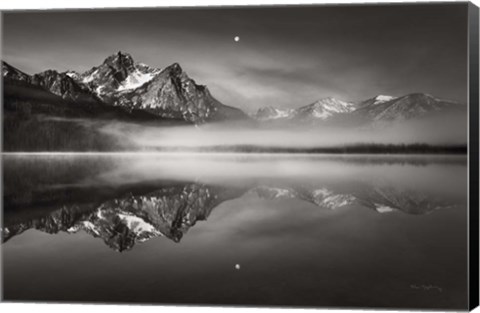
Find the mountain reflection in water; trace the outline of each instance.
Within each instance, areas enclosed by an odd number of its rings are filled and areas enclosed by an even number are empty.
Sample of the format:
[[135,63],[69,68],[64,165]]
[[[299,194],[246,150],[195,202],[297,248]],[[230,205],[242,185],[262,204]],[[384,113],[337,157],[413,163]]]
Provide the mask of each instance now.
[[[271,297],[267,299],[246,288],[236,297],[231,294],[235,288],[243,288],[243,283],[234,284],[215,295],[202,293],[193,294],[171,287],[161,296],[155,296],[138,286],[138,291],[130,291],[131,301],[144,302],[310,305],[388,305],[387,299],[398,300],[394,305],[428,307],[441,300],[445,307],[460,307],[464,300],[462,266],[466,258],[466,248],[462,242],[466,231],[467,169],[465,156],[347,156],[215,155],[105,156],[7,156],[3,158],[4,180],[4,224],[2,230],[3,251],[8,272],[6,285],[7,299],[25,299],[22,289],[10,287],[22,282],[17,273],[28,273],[17,258],[40,258],[49,251],[48,260],[75,254],[74,246],[81,254],[83,262],[95,262],[99,247],[88,242],[87,237],[101,243],[102,250],[125,252],[122,261],[115,259],[101,265],[104,275],[116,275],[117,268],[108,265],[134,266],[143,280],[163,290],[142,266],[147,266],[149,256],[154,260],[160,245],[165,271],[174,270],[176,262],[193,258],[221,284],[225,286],[217,263],[230,255],[255,261],[259,272],[249,278],[248,285],[255,286],[272,281]],[[391,284],[397,295],[371,299],[370,294],[350,290],[351,302],[337,301],[345,288],[332,281],[346,282],[345,270],[351,276],[348,284],[360,284],[366,264],[376,265]],[[121,288],[81,295],[61,289],[62,283],[49,286],[49,295],[35,288],[33,299],[127,301]],[[452,292],[451,297],[437,299],[435,294],[424,295],[428,301],[416,296],[409,301],[401,297],[403,285],[431,282],[424,279],[438,280],[443,289]],[[266,278],[273,257],[281,261],[287,271],[280,276],[290,285],[278,285],[277,276]],[[351,267],[338,260],[339,249],[350,252],[345,258],[374,258],[357,262]],[[325,268],[333,269],[326,280],[311,281],[302,270],[308,268],[310,275],[325,274]],[[411,264],[398,272],[404,263],[419,258],[431,269],[421,271]],[[179,281],[188,284],[195,268],[184,268]],[[324,290],[324,298],[314,297],[314,289],[301,295],[295,292],[308,287]],[[65,235],[77,244],[61,249]],[[37,250],[33,243],[38,240],[51,250]],[[378,250],[375,254],[359,255],[357,250]],[[61,281],[61,276],[47,271],[46,275]],[[389,260],[389,273],[380,259]],[[381,294],[389,289],[377,287],[374,291]],[[42,269],[29,276],[43,277]],[[170,277],[167,272],[156,268],[163,277]],[[449,271],[457,273],[455,277],[441,274]],[[55,234],[44,240],[40,233]],[[165,238],[178,248],[166,246]],[[43,268],[40,263],[27,266]],[[250,267],[242,265],[242,274]],[[82,285],[82,276],[74,278]],[[413,277],[424,277],[418,281],[411,281]],[[284,243],[275,249],[279,239]],[[397,276],[404,270],[404,279]],[[329,283],[331,290],[325,291]]]
[[122,197],[112,199],[99,204],[78,205],[78,204],[63,205],[44,216],[10,224],[6,221],[3,233],[3,242],[31,228],[53,234],[60,231],[74,233],[82,230],[95,237],[99,237],[114,250],[122,251],[131,249],[136,242],[142,242],[157,236],[164,236],[178,243],[184,234],[199,221],[206,220],[212,211],[222,202],[240,198],[246,194],[251,194],[267,200],[295,199],[308,202],[322,209],[334,210],[347,206],[358,205],[381,213],[392,212],[397,210],[409,214],[427,214],[437,209],[452,208],[458,205],[450,200],[436,198],[420,191],[412,190],[400,190],[390,186],[375,186],[357,183],[351,191],[335,190],[325,186],[315,186],[299,188],[292,187],[256,186],[249,189],[245,187],[225,187],[213,186],[197,183],[176,183],[142,195],[127,194]]

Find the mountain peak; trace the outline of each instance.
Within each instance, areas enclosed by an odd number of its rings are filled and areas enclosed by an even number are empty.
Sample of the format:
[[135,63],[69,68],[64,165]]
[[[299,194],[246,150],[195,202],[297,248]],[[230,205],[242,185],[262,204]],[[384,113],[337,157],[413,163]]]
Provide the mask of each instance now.
[[345,113],[353,111],[355,107],[353,103],[340,100],[333,97],[327,97],[318,100],[310,105],[300,108],[299,111],[302,112],[307,113],[315,118],[326,119],[335,114],[341,113]]
[[29,75],[14,67],[2,60],[2,77],[7,78],[9,78],[15,80],[29,82],[31,78],[30,75]]
[[75,80],[78,80],[80,76],[81,75],[77,72],[72,70],[69,70],[62,73],[63,74],[64,74]]
[[335,97],[329,96],[327,97],[321,98],[318,100],[317,101],[317,102],[324,101],[338,101]]
[[151,69],[145,66],[138,67],[134,61],[131,55],[125,52],[120,51],[107,57],[101,65],[93,67],[93,68],[77,76],[76,75],[70,76],[84,84],[87,84],[93,92],[103,99],[105,99],[114,94],[115,92],[138,87],[147,81],[150,80],[153,75],[154,69]]
[[387,95],[383,95],[381,94],[374,97],[372,102],[374,103],[372,104],[379,104],[390,101],[396,99],[396,97],[391,96]]
[[183,73],[183,70],[179,63],[176,62],[165,68],[165,72],[166,71],[172,74],[177,75],[181,75],[179,74]]
[[118,58],[123,58],[132,59],[132,58],[131,54],[127,53],[128,52],[123,52],[119,50],[118,52],[112,55],[111,56],[111,57]]
[[63,74],[64,73],[60,73],[55,70],[51,69],[47,69],[49,70],[46,70],[42,72],[36,74],[34,75],[43,76],[55,76]]
[[106,58],[103,63],[112,66],[116,69],[124,68],[127,69],[132,69],[134,66],[134,61],[131,55],[127,53],[120,51],[119,51],[115,54],[113,54]]
[[334,97],[330,96],[329,97],[325,97],[319,99],[310,105],[315,106],[321,106],[331,104],[340,104],[343,106],[348,106],[352,105],[353,107],[353,103],[340,100]]
[[2,71],[10,70],[11,69],[15,69],[15,68],[6,62],[2,60]]

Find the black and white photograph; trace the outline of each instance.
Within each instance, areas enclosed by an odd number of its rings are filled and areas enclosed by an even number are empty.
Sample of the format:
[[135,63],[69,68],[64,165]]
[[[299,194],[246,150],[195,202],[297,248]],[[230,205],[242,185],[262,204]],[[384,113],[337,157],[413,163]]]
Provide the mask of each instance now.
[[[478,218],[478,200],[471,202],[470,170],[475,166],[478,192],[478,134],[471,134],[472,120],[468,112],[478,114],[478,7],[468,2],[445,3],[343,4],[177,7],[27,10],[2,11],[2,215],[1,236],[3,302],[92,303],[260,307],[415,309],[464,311],[472,308],[470,269],[470,217]],[[471,71],[473,36],[476,24],[476,73]],[[476,148],[471,146],[471,136],[477,139]]]

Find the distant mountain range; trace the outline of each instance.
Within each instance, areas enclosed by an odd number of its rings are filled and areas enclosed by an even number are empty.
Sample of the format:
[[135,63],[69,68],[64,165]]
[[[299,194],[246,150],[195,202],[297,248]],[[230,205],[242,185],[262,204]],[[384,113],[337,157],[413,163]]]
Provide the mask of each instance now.
[[[304,201],[322,209],[334,210],[350,206],[358,206],[370,209],[377,213],[385,213],[399,211],[409,214],[420,215],[427,214],[439,209],[454,208],[457,204],[436,198],[417,190],[405,190],[382,184],[376,185],[357,183],[346,189],[338,189],[333,186],[278,186],[266,185],[229,187],[208,185],[199,183],[178,183],[163,186],[147,193],[128,193],[118,197],[94,203],[66,203],[43,215],[36,210],[29,214],[23,213],[28,211],[28,205],[23,202],[22,209],[9,210],[10,206],[15,206],[15,199],[6,197],[6,209],[2,237],[3,243],[29,229],[35,229],[49,233],[65,232],[70,233],[84,231],[96,238],[101,238],[108,246],[117,251],[131,250],[135,244],[156,237],[163,236],[178,243],[186,232],[199,221],[206,220],[213,210],[225,201],[245,197],[256,197],[265,201],[291,200]],[[32,201],[55,197],[50,193],[44,195],[36,193]],[[64,197],[65,190],[56,190],[60,197]],[[69,190],[69,195],[74,196],[76,190]]]
[[383,95],[379,95],[366,100],[355,102],[347,102],[330,97],[321,99],[311,104],[295,109],[279,109],[271,107],[261,107],[253,117],[259,121],[266,122],[315,123],[324,123],[353,122],[353,125],[369,125],[381,122],[385,122],[401,121],[457,111],[466,111],[466,106],[452,101],[438,99],[431,95],[420,93],[416,93],[398,97]]

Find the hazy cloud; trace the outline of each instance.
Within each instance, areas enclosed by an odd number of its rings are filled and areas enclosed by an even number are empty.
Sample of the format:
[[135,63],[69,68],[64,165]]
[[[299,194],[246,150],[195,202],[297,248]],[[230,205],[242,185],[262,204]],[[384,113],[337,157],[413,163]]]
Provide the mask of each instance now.
[[[466,4],[337,6],[215,9],[110,10],[7,13],[3,15],[3,59],[31,74],[51,68],[63,71],[68,69],[84,71],[100,63],[109,55],[119,50],[129,52],[138,61],[161,68],[177,61],[197,83],[209,86],[214,96],[223,102],[251,112],[261,106],[296,107],[310,103],[321,97],[332,96],[345,100],[362,100],[378,94],[402,95],[413,92],[424,92],[465,103],[467,98],[467,8]],[[238,43],[233,40],[235,35],[241,37]]]

